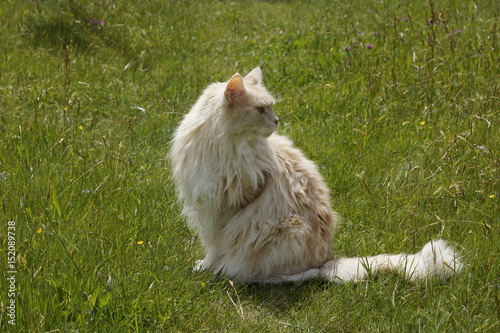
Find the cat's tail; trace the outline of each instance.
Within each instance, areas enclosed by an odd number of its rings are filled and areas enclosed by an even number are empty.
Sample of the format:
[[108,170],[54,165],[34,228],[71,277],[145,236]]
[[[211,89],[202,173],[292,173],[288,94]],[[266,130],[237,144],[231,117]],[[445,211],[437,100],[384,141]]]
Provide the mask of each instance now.
[[391,255],[385,254],[369,257],[347,258],[340,258],[326,262],[321,268],[312,269],[301,273],[290,275],[282,275],[260,281],[258,282],[267,283],[294,282],[298,283],[315,278],[338,283],[359,282],[367,280],[374,275],[386,272],[395,272],[403,276],[412,282],[418,282],[427,279],[432,279],[440,281],[445,280],[457,273],[462,269],[464,265],[457,252],[445,240],[436,240],[428,243],[418,253],[412,254],[404,254]]
[[393,255],[383,254],[371,257],[347,258],[341,258],[327,262],[318,272],[318,277],[330,281],[339,283],[352,282],[357,282],[366,280],[372,275],[387,272],[395,272],[401,274],[412,282],[418,282],[428,278],[439,280],[445,280],[460,271],[463,267],[463,263],[454,249],[445,240],[436,240],[428,243],[418,253],[412,254],[401,254]]

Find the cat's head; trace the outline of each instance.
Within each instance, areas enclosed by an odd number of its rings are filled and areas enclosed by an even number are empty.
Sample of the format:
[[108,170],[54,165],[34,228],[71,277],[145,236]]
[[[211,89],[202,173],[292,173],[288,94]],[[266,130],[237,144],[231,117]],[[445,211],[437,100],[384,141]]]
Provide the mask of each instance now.
[[275,100],[262,84],[262,73],[261,68],[257,67],[244,77],[236,74],[226,83],[224,93],[225,103],[225,117],[228,122],[229,127],[228,132],[235,134],[240,134],[261,137],[268,137],[278,128],[279,120],[273,110]]

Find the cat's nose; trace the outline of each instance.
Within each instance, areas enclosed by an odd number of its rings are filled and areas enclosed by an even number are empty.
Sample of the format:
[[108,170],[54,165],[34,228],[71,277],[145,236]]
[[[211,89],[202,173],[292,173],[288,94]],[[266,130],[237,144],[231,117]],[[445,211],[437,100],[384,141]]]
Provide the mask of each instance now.
[[276,125],[278,125],[279,121],[279,118],[277,117],[275,117],[274,120],[273,120]]

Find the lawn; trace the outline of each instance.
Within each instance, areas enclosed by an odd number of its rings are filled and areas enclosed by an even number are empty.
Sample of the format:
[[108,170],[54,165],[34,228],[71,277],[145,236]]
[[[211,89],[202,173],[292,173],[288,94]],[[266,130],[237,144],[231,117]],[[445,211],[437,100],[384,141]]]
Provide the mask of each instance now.
[[[499,7],[496,1],[242,1],[22,1],[4,0],[0,5],[0,281],[0,332],[413,332],[496,332],[500,330],[500,96]],[[332,203],[343,219],[332,237],[338,257],[418,251],[430,239],[445,238],[458,248],[468,266],[444,285],[429,281],[414,286],[396,275],[378,276],[364,283],[340,285],[312,281],[299,285],[235,285],[231,280],[191,269],[204,252],[180,213],[167,159],[170,141],[177,124],[209,83],[228,80],[236,71],[243,74],[261,65],[266,86],[280,100],[274,109],[281,120],[279,132],[290,137],[319,166],[331,190]]]

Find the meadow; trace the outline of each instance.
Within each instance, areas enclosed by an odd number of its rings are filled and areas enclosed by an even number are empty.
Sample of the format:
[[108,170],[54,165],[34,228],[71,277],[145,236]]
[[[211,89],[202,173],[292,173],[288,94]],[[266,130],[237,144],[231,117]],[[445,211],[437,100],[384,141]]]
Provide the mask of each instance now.
[[[500,331],[500,132],[499,7],[497,1],[441,0],[414,1],[364,0],[342,1],[83,1],[69,0],[23,1],[3,0],[0,7],[0,332],[496,332]],[[235,285],[230,279],[192,270],[196,259],[203,257],[203,250],[181,215],[167,160],[169,145],[174,129],[207,84],[227,80],[236,72],[243,74],[261,65],[265,85],[280,100],[274,109],[281,120],[279,132],[290,137],[319,167],[331,190],[332,203],[343,219],[333,235],[337,256],[356,256],[417,251],[430,239],[445,238],[460,250],[467,265],[462,272],[444,284],[428,281],[415,285],[389,273],[361,283],[340,285],[312,281],[299,285]]]

